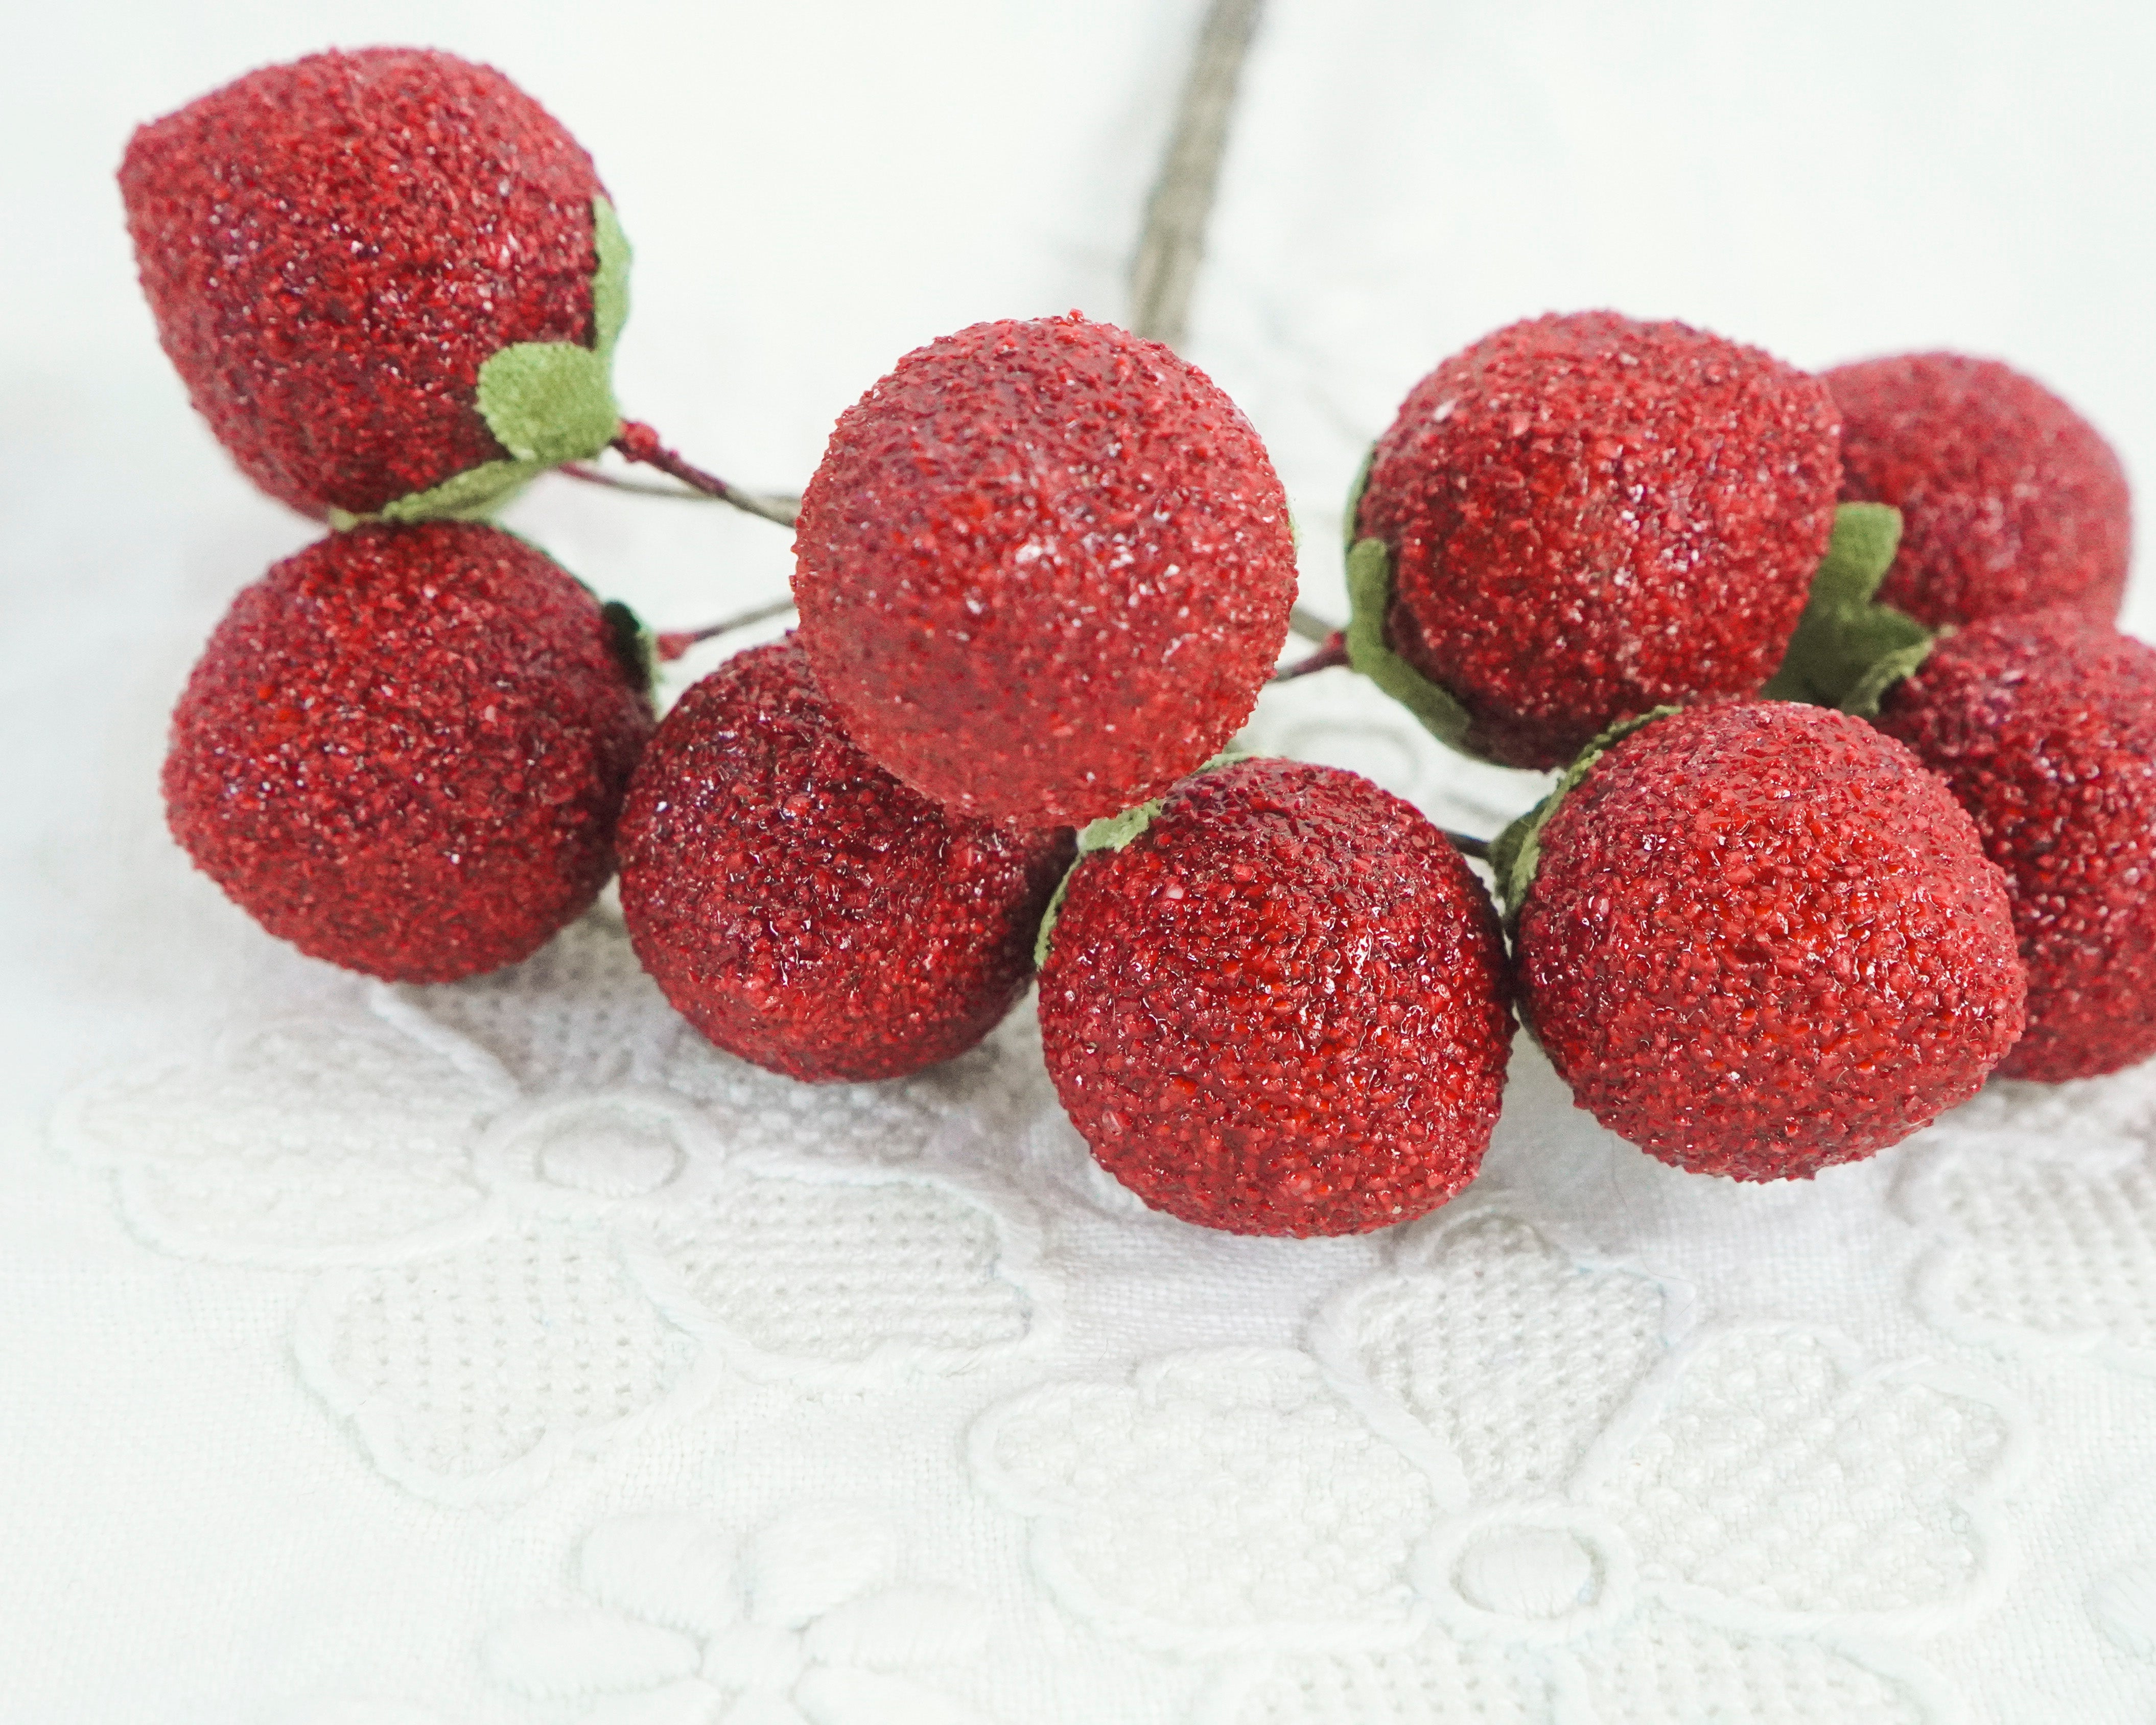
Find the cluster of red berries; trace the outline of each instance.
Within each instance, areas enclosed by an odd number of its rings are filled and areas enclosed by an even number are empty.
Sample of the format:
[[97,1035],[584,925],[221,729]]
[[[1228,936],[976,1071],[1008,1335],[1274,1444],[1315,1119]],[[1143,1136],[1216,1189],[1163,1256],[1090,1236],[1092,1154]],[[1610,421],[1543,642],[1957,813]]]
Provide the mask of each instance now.
[[626,245],[583,151],[500,74],[431,52],[374,49],[261,70],[138,132],[121,174],[147,295],[194,401],[250,476],[336,530],[239,595],[177,710],[164,787],[175,835],[234,901],[301,950],[382,978],[444,981],[521,958],[587,906],[618,861],[630,938],[668,999],[714,1044],[804,1081],[898,1077],[973,1047],[1038,978],[1043,1050],[1060,1098],[1103,1165],[1155,1207],[1210,1226],[1294,1235],[1365,1230],[1427,1213],[1475,1176],[1497,1117],[1516,1011],[1586,1109],[1666,1162],[1750,1180],[1801,1177],[1897,1142],[1999,1071],[2051,1081],[2107,1071],[2156,1052],[2156,655],[2111,627],[2126,575],[2128,501],[2116,459],[2071,408],[2003,366],[1931,354],[1810,375],[1703,331],[1597,312],[1518,323],[1449,358],[1411,392],[1350,503],[1347,659],[1460,749],[1563,776],[1491,850],[1503,915],[1448,834],[1356,774],[1222,753],[1275,669],[1296,585],[1286,498],[1255,432],[1208,378],[1163,347],[1081,317],[979,325],[913,352],[840,418],[798,514],[794,636],[735,656],[654,723],[647,637],[521,539],[462,517],[625,435],[606,378],[625,305]]

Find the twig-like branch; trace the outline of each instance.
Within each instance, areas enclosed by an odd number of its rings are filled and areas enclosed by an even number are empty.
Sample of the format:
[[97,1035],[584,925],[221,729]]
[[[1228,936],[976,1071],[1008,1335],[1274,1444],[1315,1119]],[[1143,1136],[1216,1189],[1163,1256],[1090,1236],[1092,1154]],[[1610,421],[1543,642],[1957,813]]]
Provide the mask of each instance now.
[[660,632],[654,638],[654,651],[661,661],[676,660],[696,644],[707,639],[730,634],[791,612],[795,603],[790,596],[773,601],[711,624],[691,630]]
[[1291,608],[1290,617],[1290,631],[1305,640],[1322,645],[1330,642],[1342,633],[1338,626],[1298,603]]
[[634,494],[702,504],[720,501],[704,492],[670,485],[654,485],[623,478],[581,462],[562,463],[555,470],[562,475],[580,482]]
[[694,466],[662,444],[656,432],[644,424],[626,421],[611,445],[629,460],[649,465],[670,475],[697,492],[783,526],[793,526],[798,515],[798,498],[762,495],[738,488],[715,475]]
[[1310,655],[1276,671],[1270,680],[1276,684],[1295,679],[1330,668],[1346,667],[1350,665],[1343,633],[1336,630]]
[[1448,829],[1440,829],[1445,837],[1466,856],[1488,862],[1491,856],[1491,846],[1488,841]]
[[1150,198],[1132,275],[1132,329],[1140,336],[1178,348],[1186,335],[1188,307],[1203,254],[1205,229],[1214,199],[1241,68],[1257,22],[1262,0],[1211,0],[1179,105],[1169,148]]

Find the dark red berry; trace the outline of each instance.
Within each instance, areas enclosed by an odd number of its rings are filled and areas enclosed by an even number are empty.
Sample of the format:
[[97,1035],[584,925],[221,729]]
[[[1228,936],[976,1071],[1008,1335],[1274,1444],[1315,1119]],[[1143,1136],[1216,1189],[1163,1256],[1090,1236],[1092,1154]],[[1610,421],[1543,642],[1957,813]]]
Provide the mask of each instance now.
[[164,345],[198,408],[250,480],[308,515],[367,514],[507,454],[476,405],[480,367],[499,351],[517,342],[594,345],[595,200],[605,195],[589,157],[559,124],[497,71],[431,50],[382,48],[322,54],[256,71],[136,131],[119,174],[143,285]]
[[875,764],[839,729],[792,638],[741,654],[691,688],[665,719],[634,780],[622,824],[622,904],[637,954],[675,1007],[714,1044],[753,1062],[805,1081],[875,1080],[902,1076],[971,1049],[1004,1017],[1029,982],[1038,924],[1074,850],[1070,831],[1028,831],[964,819],[920,796]]
[[612,870],[614,822],[651,721],[649,706],[598,603],[560,567],[516,537],[485,525],[445,523],[362,529],[317,542],[242,591],[216,629],[176,710],[162,781],[171,829],[199,867],[268,931],[312,956],[394,981],[445,982],[524,958],[588,906]]
[[1902,747],[1852,716],[1794,703],[1730,703],[1691,708],[1656,720],[1613,745],[1558,803],[1538,836],[1539,860],[1518,911],[1515,946],[1524,1014],[1558,1071],[1600,1123],[1676,1167],[1754,1181],[1804,1177],[1892,1145],[1973,1094],[2023,1029],[2025,983],[2005,881],[1943,783]]
[[1974,820],[1988,855],[2005,870],[2029,982],[2027,1029],[1999,1066],[2002,1076],[2054,1081],[2107,1073],[2156,1055],[2156,652],[2078,608],[1986,620],[1941,639],[1917,672],[1886,695],[1878,723],[1944,778]]
[[1477,1172],[1497,1117],[1512,1027],[1502,938],[1489,898],[1445,837],[1411,807],[1351,773],[1287,761],[1253,759],[1184,781],[1126,845],[1085,856],[1070,880],[1040,977],[1040,1011],[1045,1059],[1063,1105],[1104,1168],[1149,1204],[1188,1221],[1241,1233],[1304,1235],[1361,1232],[1422,1215],[1456,1194]]
[[1389,553],[1390,598],[1383,624],[1390,649],[1464,709],[1460,747],[1505,764],[1542,769],[1562,765],[1612,722],[1665,705],[1757,691],[1777,667],[1829,538],[1838,478],[1835,410],[1823,385],[1766,354],[1677,323],[1644,323],[1607,311],[1545,316],[1503,328],[1447,360],[1415,387],[1374,450],[1353,528]]
[[1999,362],[1940,352],[1848,364],[1824,374],[1842,413],[1843,498],[1894,505],[1904,516],[1901,548],[1877,597],[1933,628],[2066,603],[2085,606],[2107,621],[2117,616],[2127,579],[2131,539],[2129,492],[2118,459],[2092,425],[2036,382]]
[[1165,347],[1074,315],[1063,319],[978,325],[912,352],[841,418],[803,501],[797,542],[800,635],[819,682],[847,729],[878,762],[915,788],[963,814],[1042,825],[1091,820],[1148,799],[1218,752],[1250,711],[1283,640],[1296,575],[1285,495],[1255,433],[1219,388]]

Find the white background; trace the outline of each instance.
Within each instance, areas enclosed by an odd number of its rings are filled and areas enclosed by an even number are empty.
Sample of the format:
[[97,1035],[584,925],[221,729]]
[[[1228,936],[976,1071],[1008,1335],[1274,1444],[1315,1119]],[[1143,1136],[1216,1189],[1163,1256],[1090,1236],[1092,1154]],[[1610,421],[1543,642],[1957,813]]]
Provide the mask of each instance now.
[[[0,293],[0,1553],[36,1551],[0,1587],[0,1720],[158,1719],[157,1694],[199,1694],[267,1657],[246,1628],[264,1598],[234,1582],[228,1639],[152,1633],[244,1504],[162,1502],[157,1473],[167,1445],[216,1451],[216,1361],[135,1344],[135,1301],[201,1301],[206,1331],[245,1330],[218,1276],[156,1261],[85,1290],[81,1241],[49,1221],[69,1180],[44,1147],[44,1119],[66,1083],[146,1051],[184,1049],[234,1003],[304,998],[320,980],[224,904],[164,838],[155,783],[165,716],[200,641],[234,591],[316,531],[249,490],[188,411],[137,296],[112,174],[130,128],[256,64],[329,44],[425,42],[500,64],[566,122],[594,155],[636,246],[635,311],[618,360],[621,400],[695,458],[745,482],[793,489],[808,475],[833,417],[907,348],[977,319],[1064,311],[1118,316],[1125,262],[1199,8],[1186,0],[939,0],[937,4],[428,4],[17,5],[0,66],[0,159],[12,244]],[[1337,613],[1336,511],[1361,451],[1414,380],[1447,352],[1516,316],[1602,305],[1701,324],[1809,366],[1928,346],[2000,356],[2045,379],[2109,434],[2136,480],[2156,474],[2156,343],[2150,296],[2156,10],[2122,5],[1413,4],[1413,0],[1275,0],[1251,66],[1188,351],[1239,399],[1273,449],[1304,529],[1306,594]],[[785,535],[721,511],[619,500],[554,482],[513,516],[592,583],[678,626],[783,590]],[[2027,1649],[2004,1656],[1999,1719],[2035,1722],[2053,1674]],[[105,1301],[104,1345],[45,1335],[40,1313],[57,1300]],[[2156,624],[2143,552],[2128,620]]]

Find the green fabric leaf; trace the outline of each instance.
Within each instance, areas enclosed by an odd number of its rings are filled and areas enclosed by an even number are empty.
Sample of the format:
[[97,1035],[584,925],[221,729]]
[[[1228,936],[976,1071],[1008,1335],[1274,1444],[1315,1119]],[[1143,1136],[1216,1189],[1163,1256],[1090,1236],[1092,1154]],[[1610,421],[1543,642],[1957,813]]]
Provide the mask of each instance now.
[[1780,667],[1762,692],[1766,698],[1833,706],[1861,717],[1876,717],[1884,691],[1920,666],[1936,638],[1921,624],[1873,597],[1894,559],[1902,530],[1900,511],[1887,505],[1851,502],[1839,507],[1828,552],[1813,578],[1810,594]]
[[1539,836],[1567,794],[1584,781],[1600,758],[1614,744],[1655,721],[1681,710],[1667,705],[1616,723],[1596,737],[1570,763],[1550,793],[1525,814],[1509,824],[1491,843],[1490,860],[1503,906],[1507,927],[1514,926],[1539,865]]
[[612,203],[603,198],[593,200],[594,244],[599,264],[591,282],[596,352],[609,359],[629,312],[629,277],[633,251]]
[[1466,710],[1450,692],[1431,680],[1392,649],[1385,639],[1385,624],[1392,598],[1390,555],[1382,541],[1371,536],[1357,542],[1348,553],[1346,572],[1351,614],[1344,636],[1350,665],[1408,709],[1428,731],[1456,751],[1473,756],[1465,740],[1471,721]]
[[549,465],[542,462],[508,460],[487,463],[460,472],[429,490],[397,499],[371,516],[332,521],[332,526],[350,526],[362,519],[409,523],[437,519],[468,520],[484,519],[507,504]]
[[608,355],[568,342],[516,343],[493,354],[481,368],[477,390],[480,411],[497,439],[514,459],[551,465],[596,455],[610,443],[619,428],[620,415],[611,389]]

